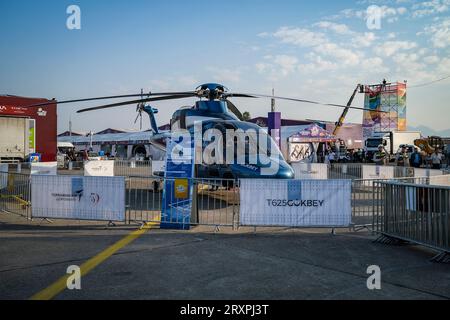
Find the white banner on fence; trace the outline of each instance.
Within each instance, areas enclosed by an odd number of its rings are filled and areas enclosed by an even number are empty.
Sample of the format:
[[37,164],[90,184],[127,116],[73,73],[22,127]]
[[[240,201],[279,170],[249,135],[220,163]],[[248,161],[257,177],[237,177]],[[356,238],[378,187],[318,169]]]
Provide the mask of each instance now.
[[450,186],[450,175],[442,175],[440,176],[430,176],[429,179],[429,184],[435,186]]
[[84,164],[84,175],[86,176],[90,176],[94,177],[96,176],[109,177],[113,177],[114,175],[114,161],[110,160],[97,160],[95,161],[86,161]]
[[9,165],[7,164],[0,164],[0,189],[3,189],[7,187],[8,185],[8,175]]
[[240,181],[240,225],[255,226],[280,226],[303,227],[348,227],[351,222],[351,180],[274,180],[246,179]]
[[363,166],[362,175],[363,175],[362,179],[365,180],[383,179],[384,180],[389,179],[393,179],[394,175],[395,167],[391,166],[379,166],[365,165]]
[[31,181],[32,205],[32,217],[70,219],[108,221],[125,221],[125,177],[91,177],[69,176],[32,176]]
[[43,175],[56,176],[57,174],[57,162],[40,162],[38,163],[31,163],[31,175]]
[[295,179],[307,179],[320,180],[324,180],[328,179],[328,164],[310,163],[292,163],[291,165],[294,170],[295,174]]
[[443,174],[443,170],[431,169],[414,168],[414,177],[426,177],[439,176]]

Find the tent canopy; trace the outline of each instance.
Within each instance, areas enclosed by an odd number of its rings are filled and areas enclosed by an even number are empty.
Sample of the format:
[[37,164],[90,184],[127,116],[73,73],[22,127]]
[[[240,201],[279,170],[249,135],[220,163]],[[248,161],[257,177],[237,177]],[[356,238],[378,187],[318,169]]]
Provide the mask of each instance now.
[[306,143],[317,143],[334,142],[338,140],[337,137],[327,131],[318,125],[314,123],[309,126],[301,131],[289,137],[289,142]]

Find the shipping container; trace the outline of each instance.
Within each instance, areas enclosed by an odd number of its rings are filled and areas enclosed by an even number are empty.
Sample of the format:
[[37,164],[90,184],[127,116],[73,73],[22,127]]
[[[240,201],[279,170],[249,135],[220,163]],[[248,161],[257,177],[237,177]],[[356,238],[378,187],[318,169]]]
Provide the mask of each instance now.
[[[30,154],[35,153],[41,154],[41,161],[45,162],[52,161],[56,161],[57,149],[57,101],[38,98],[30,98],[6,95],[0,95],[0,132],[0,161],[21,160],[26,160]],[[28,107],[31,105],[49,102],[49,105],[37,107]]]

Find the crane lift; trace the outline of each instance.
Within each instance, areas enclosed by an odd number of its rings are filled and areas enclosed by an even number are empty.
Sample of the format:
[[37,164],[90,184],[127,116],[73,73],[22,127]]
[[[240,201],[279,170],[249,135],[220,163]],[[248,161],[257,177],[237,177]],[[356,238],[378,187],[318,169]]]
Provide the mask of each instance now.
[[335,124],[335,129],[334,127],[333,135],[337,135],[342,127],[345,121],[345,119],[349,111],[355,97],[359,90],[359,93],[364,93],[364,87],[360,84],[358,84],[349,100],[347,104],[347,106],[344,110],[339,119]]
[[[360,93],[364,93],[364,86],[360,84],[358,84],[352,94],[347,104],[338,120],[335,124],[335,127],[332,133],[335,137],[339,133],[343,126],[345,122],[346,117],[358,92]],[[339,154],[339,158],[346,159],[348,160],[346,155],[347,153],[347,147],[344,140],[339,139],[335,144],[331,144],[331,147],[335,149]]]

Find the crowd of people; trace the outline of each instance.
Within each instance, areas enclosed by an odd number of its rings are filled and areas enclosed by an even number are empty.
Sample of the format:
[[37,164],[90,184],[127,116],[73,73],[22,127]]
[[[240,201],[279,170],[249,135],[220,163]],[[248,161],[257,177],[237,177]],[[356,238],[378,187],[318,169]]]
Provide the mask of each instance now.
[[[410,167],[419,168],[423,167],[435,169],[441,169],[444,164],[444,160],[446,160],[448,166],[449,155],[445,156],[439,149],[435,149],[433,153],[428,155],[420,152],[418,148],[414,148],[413,152],[409,154],[407,146],[403,146],[397,153],[395,156],[395,166]],[[390,158],[383,145],[380,145],[377,152],[375,153],[373,158],[373,162],[379,165],[388,165]]]
[[[448,149],[446,153],[438,149],[437,149],[431,154],[426,154],[415,147],[412,153],[405,145],[396,153],[394,162],[396,166],[422,168],[426,168],[439,169],[450,166],[450,154]],[[331,148],[328,148],[324,155],[319,155],[320,162],[327,163],[331,163],[331,164],[340,162],[347,163],[360,163],[367,162],[363,149],[352,150],[343,155]],[[378,165],[387,165],[391,163],[391,155],[386,150],[384,146],[380,145],[377,152],[374,153],[373,158],[368,160]]]

